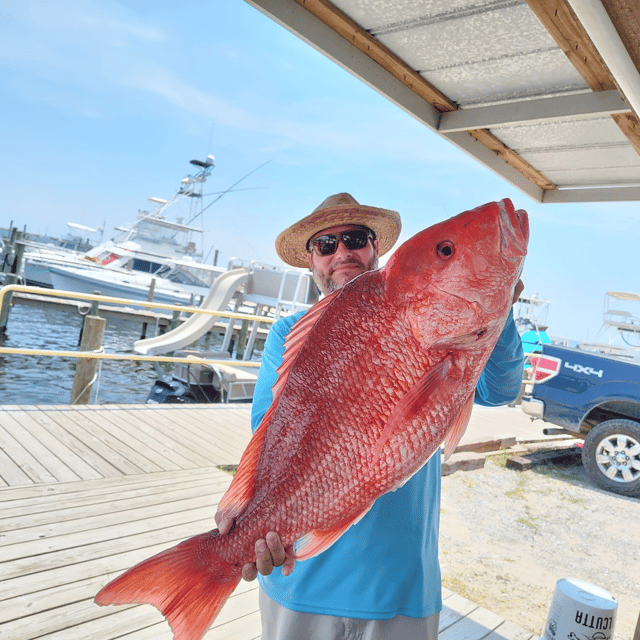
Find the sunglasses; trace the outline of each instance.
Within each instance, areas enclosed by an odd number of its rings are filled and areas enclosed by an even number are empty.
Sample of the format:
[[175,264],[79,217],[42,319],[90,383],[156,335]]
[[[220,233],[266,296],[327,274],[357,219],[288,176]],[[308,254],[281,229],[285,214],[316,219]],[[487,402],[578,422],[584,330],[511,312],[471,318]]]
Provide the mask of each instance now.
[[335,253],[341,240],[348,250],[358,250],[364,248],[367,244],[369,239],[375,240],[375,235],[372,230],[365,228],[358,228],[334,233],[321,235],[310,240],[307,244],[307,251],[311,250],[309,246],[311,244],[316,253],[320,256],[327,256]]

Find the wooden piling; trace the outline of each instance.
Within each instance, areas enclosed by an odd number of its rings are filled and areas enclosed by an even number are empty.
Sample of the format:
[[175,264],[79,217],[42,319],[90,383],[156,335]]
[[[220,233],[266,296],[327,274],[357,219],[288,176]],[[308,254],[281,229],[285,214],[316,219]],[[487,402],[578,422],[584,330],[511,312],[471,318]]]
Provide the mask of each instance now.
[[[83,359],[78,359],[71,396],[71,404],[88,404],[90,401],[93,384],[98,365],[98,359]],[[87,315],[84,320],[84,325],[80,349],[83,351],[97,351],[101,348],[106,324],[106,320],[96,315]]]
[[[18,277],[21,270],[22,259],[25,247],[24,243],[20,241],[24,235],[12,226],[10,236],[3,262],[2,269],[5,273],[4,282],[5,286],[18,283]],[[12,292],[9,292],[4,295],[0,312],[0,335],[5,335],[12,299]]]
[[[153,278],[151,282],[150,288],[148,296],[148,303],[153,301],[156,282],[156,278]],[[146,334],[148,326],[148,323],[144,322],[142,328],[140,339],[143,340],[146,338]]]

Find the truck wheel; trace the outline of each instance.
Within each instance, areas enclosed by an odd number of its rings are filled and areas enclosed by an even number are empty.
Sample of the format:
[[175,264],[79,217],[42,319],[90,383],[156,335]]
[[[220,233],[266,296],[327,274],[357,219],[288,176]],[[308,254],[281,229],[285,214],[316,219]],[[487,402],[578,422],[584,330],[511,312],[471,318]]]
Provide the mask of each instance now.
[[626,496],[640,496],[640,423],[625,419],[613,419],[601,423],[595,427],[587,434],[582,452],[582,462],[588,474],[594,482],[606,490]]

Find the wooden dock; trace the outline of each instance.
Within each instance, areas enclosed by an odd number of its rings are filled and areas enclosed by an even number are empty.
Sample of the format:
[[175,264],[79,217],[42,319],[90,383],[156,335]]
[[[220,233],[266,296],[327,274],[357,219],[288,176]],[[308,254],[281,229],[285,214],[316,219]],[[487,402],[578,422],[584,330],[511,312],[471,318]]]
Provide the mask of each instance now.
[[[212,528],[215,509],[232,478],[218,467],[237,464],[250,438],[249,406],[201,405],[21,406],[0,406],[0,640],[171,640],[172,634],[162,616],[151,606],[99,607],[93,603],[94,594],[110,579],[141,560],[188,537]],[[441,615],[440,640],[533,640],[533,635],[456,594],[445,590],[445,607]],[[204,639],[209,640],[250,640],[260,638],[257,583],[241,583]]]

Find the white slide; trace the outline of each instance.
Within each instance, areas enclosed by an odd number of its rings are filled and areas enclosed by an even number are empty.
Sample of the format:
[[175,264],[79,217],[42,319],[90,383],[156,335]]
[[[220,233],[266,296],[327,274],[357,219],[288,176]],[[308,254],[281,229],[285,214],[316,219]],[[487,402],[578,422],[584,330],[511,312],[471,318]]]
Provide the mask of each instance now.
[[[139,340],[134,343],[134,351],[143,355],[159,355],[181,349],[197,340],[208,332],[220,317],[210,314],[194,313],[183,323],[174,329],[162,335],[147,339]],[[199,308],[214,311],[225,311],[238,288],[247,283],[248,271],[242,268],[227,271],[220,275],[214,282],[207,296]]]

